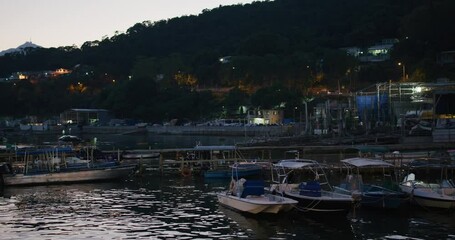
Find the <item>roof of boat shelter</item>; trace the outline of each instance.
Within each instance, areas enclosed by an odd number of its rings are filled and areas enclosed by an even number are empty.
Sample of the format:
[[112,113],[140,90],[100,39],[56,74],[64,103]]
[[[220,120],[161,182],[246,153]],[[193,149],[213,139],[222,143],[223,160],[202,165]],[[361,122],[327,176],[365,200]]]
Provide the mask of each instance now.
[[377,159],[365,158],[347,158],[349,159],[344,159],[340,161],[342,162],[359,168],[366,167],[389,167],[393,166],[393,165],[382,160]]
[[284,159],[286,160],[282,160],[273,166],[286,168],[293,169],[297,169],[304,168],[310,166],[316,165],[318,164],[317,162],[313,160],[299,159]]

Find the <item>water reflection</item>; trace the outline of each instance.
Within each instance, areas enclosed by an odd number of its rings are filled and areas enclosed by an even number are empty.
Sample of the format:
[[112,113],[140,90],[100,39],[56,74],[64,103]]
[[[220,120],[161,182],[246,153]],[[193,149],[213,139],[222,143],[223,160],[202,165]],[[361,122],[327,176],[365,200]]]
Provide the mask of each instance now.
[[213,196],[206,193],[192,185],[187,180],[177,179],[168,180],[160,177],[155,177],[149,181],[151,185],[145,188],[134,183],[102,184],[81,184],[64,186],[56,185],[52,186],[17,188],[8,188],[3,190],[3,197],[0,201],[2,212],[0,216],[0,230],[11,239],[19,236],[27,238],[66,236],[77,238],[99,237],[104,238],[128,238],[147,237],[174,238],[178,239],[207,237],[211,238],[230,237],[230,229],[226,228],[227,220],[224,216],[213,210],[217,205]]
[[388,236],[397,235],[407,236],[409,231],[408,212],[404,211],[394,211],[390,210],[388,211],[376,209],[362,209],[354,213],[350,213],[349,219],[351,219],[353,231],[356,233],[356,237],[362,239],[369,239],[374,238],[379,236],[384,237]]
[[455,226],[453,216],[424,211],[393,212],[371,211],[360,211],[345,217],[335,218],[329,216],[324,218],[312,216],[301,212],[293,212],[276,216],[264,215],[257,216],[241,214],[217,205],[216,193],[226,188],[227,181],[204,181],[195,177],[191,178],[173,177],[147,174],[122,182],[87,184],[58,185],[16,188],[4,188],[0,200],[0,229],[3,239],[56,239],[67,238],[84,239],[88,238],[103,239],[121,238],[190,239],[243,239],[369,239],[406,237],[411,238],[424,238],[454,239]]

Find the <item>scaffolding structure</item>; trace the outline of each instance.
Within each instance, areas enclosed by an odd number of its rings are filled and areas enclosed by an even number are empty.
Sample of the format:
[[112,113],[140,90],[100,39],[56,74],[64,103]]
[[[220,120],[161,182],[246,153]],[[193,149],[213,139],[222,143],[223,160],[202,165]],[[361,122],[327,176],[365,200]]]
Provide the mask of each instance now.
[[[414,82],[390,82],[379,83],[370,86],[355,93],[355,97],[357,102],[357,110],[360,112],[359,117],[369,122],[384,123],[388,123],[392,126],[400,125],[400,120],[402,121],[404,117],[413,115],[418,118],[431,121],[433,125],[438,117],[435,113],[435,104],[438,104],[438,99],[435,99],[435,93],[439,91],[455,92],[455,82],[440,82],[436,83]],[[364,101],[362,106],[358,101]]]

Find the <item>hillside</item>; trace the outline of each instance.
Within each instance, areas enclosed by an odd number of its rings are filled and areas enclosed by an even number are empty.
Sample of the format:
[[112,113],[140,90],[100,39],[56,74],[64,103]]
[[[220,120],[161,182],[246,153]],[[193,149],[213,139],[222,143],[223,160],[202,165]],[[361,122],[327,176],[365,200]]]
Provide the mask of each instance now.
[[[155,22],[138,23],[122,33],[116,33],[113,37],[84,43],[81,48],[67,47],[33,49],[24,54],[7,54],[0,58],[0,77],[7,77],[13,72],[63,68],[73,69],[73,73],[65,78],[66,84],[43,84],[40,91],[50,88],[62,88],[59,102],[53,110],[43,109],[37,112],[57,112],[68,106],[93,107],[105,107],[128,116],[155,120],[158,113],[163,118],[185,116],[194,118],[205,116],[207,107],[199,105],[211,96],[192,91],[196,89],[219,87],[236,87],[246,94],[246,102],[258,89],[278,85],[303,95],[311,94],[311,88],[342,88],[349,92],[371,84],[400,78],[401,71],[396,62],[405,62],[410,76],[419,80],[432,81],[440,77],[453,77],[453,68],[441,68],[436,62],[438,55],[441,51],[454,50],[455,29],[449,25],[454,22],[455,2],[448,0],[368,0],[277,0],[243,5],[225,6],[203,12],[197,16],[186,16]],[[375,64],[364,64],[339,49],[347,47],[368,47],[383,39],[398,39],[399,43],[395,45],[390,60]],[[34,113],[41,106],[32,105],[20,97],[24,110],[3,110],[3,115]],[[181,109],[182,102],[191,102],[194,108],[199,109],[197,114],[178,110],[174,114],[169,108]],[[28,91],[26,99],[46,98],[38,95],[35,87],[24,84],[22,91]],[[87,90],[67,93],[69,84],[83,83]],[[4,96],[12,96],[21,92],[11,92],[3,86]],[[162,109],[155,102],[167,103],[166,109]],[[52,102],[56,99],[43,99],[42,102]],[[177,99],[184,94],[188,99]],[[223,62],[218,61],[222,57],[228,57]]]

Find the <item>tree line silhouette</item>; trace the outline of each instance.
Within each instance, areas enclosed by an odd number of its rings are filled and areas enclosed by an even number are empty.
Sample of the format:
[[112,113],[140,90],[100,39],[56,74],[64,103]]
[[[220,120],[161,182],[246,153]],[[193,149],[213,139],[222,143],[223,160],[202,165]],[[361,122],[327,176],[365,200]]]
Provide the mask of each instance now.
[[[241,5],[221,6],[212,10],[205,10],[197,16],[183,16],[155,22],[146,21],[136,24],[123,32],[117,32],[111,37],[85,42],[80,48],[75,46],[29,49],[24,53],[8,54],[0,58],[0,77],[8,77],[12,72],[49,70],[63,67],[72,69],[72,73],[58,78],[34,82],[22,81],[11,84],[0,84],[1,116],[15,116],[36,115],[46,117],[56,115],[68,108],[107,108],[119,117],[140,119],[153,122],[177,118],[200,119],[239,114],[238,110],[241,105],[264,108],[283,107],[286,113],[291,113],[295,107],[302,107],[302,98],[314,95],[314,89],[336,89],[342,91],[354,91],[374,83],[400,79],[401,71],[396,62],[405,62],[411,80],[422,81],[433,81],[440,77],[454,78],[454,65],[440,65],[437,61],[438,54],[443,51],[454,50],[455,31],[453,27],[455,2],[450,0],[275,0]],[[387,38],[396,38],[401,41],[394,46],[390,61],[366,64],[345,53],[341,48],[354,46],[367,47]],[[229,89],[228,94],[218,94],[210,89]]]

